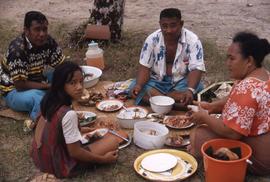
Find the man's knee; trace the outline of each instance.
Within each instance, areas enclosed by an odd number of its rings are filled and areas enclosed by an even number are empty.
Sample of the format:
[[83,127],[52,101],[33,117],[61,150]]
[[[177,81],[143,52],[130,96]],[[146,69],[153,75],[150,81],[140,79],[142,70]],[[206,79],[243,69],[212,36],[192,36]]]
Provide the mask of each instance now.
[[35,90],[29,90],[29,92],[20,96],[18,95],[14,101],[15,102],[17,102],[17,104],[21,104],[29,107],[33,107],[35,105],[40,104],[41,101],[45,93],[44,92],[44,91],[33,89]]

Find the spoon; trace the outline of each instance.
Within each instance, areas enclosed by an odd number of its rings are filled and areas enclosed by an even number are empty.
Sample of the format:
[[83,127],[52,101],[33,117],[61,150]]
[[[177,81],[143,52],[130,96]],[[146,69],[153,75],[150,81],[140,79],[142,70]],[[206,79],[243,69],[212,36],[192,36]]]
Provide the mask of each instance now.
[[131,110],[126,109],[128,108],[123,105],[122,108],[125,110],[129,112]]

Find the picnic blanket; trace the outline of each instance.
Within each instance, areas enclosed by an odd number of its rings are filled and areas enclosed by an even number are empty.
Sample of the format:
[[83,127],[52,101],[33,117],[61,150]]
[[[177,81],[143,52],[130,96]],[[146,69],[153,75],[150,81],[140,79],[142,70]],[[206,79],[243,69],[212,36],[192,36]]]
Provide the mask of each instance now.
[[[6,108],[0,111],[0,115],[1,117],[5,117],[13,119],[19,121],[23,121],[27,119],[30,119],[29,115],[25,112],[18,112],[11,110],[13,109]],[[98,91],[104,94],[105,94],[106,90],[105,89],[106,87],[104,86],[112,84],[114,82],[108,81],[101,81],[94,87],[90,89],[93,91]],[[92,111],[93,108],[81,106],[76,106],[75,110],[79,110]]]
[[[109,118],[115,122],[117,122],[116,116],[118,112],[105,112],[99,111],[96,107],[84,106],[75,103],[74,105],[73,103],[74,110],[81,111],[88,111],[93,112],[97,114],[97,118],[105,117]],[[17,112],[7,108],[8,109],[1,110],[0,112],[0,116],[15,119],[13,120],[23,121],[26,119],[30,119],[27,113],[21,112]],[[114,83],[111,81],[99,81],[98,84],[91,88],[88,89],[92,91],[93,92],[99,92],[103,94],[104,95],[106,95],[106,89]],[[170,129],[170,133],[177,133],[183,135],[189,135],[190,132],[192,128],[188,128],[190,129],[184,129],[180,130]],[[125,106],[133,106],[134,104],[134,100],[132,99],[127,99],[129,100],[125,101]],[[185,113],[182,111],[174,111],[174,110],[170,112],[170,115],[180,115]],[[144,106],[149,112],[150,114],[152,111],[150,107],[150,106]],[[130,130],[127,132],[130,133]]]

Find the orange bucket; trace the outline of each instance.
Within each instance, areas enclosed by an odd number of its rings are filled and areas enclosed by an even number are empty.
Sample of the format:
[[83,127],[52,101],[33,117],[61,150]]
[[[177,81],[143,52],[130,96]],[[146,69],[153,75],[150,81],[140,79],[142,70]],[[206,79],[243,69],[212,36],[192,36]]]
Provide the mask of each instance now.
[[[206,142],[202,145],[201,149],[202,155],[203,153],[203,158],[205,173],[205,178],[206,182],[243,182],[245,178],[247,166],[247,162],[252,153],[252,150],[250,146],[242,142],[236,140],[222,139],[214,139]],[[236,147],[240,147],[241,149],[241,155],[242,153],[241,159],[237,160],[227,161],[215,159],[209,156],[205,153],[205,150],[210,146],[212,147],[214,151],[222,147],[232,148]]]

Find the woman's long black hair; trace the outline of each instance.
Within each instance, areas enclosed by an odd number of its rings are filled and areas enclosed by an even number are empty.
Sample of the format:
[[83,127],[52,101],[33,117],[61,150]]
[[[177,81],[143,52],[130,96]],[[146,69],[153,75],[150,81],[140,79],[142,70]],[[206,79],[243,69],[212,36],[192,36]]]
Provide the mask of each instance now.
[[52,118],[55,112],[63,105],[70,106],[72,103],[71,97],[65,92],[64,88],[65,84],[71,81],[75,72],[78,71],[82,71],[81,67],[77,64],[73,62],[69,61],[66,61],[56,67],[55,72],[54,70],[53,77],[51,87],[48,91],[43,98],[41,102],[41,114],[49,123]]

